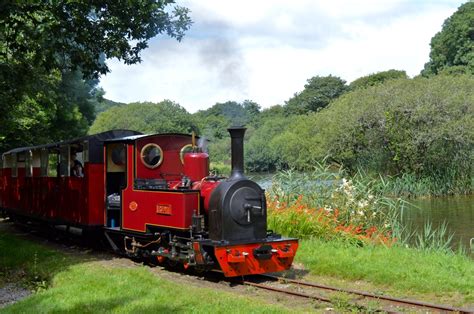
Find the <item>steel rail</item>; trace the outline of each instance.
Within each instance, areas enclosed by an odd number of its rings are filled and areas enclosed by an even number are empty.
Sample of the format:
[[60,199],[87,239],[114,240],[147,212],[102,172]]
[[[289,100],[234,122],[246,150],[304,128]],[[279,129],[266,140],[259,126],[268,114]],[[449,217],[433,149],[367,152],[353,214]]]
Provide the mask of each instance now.
[[244,280],[240,282],[242,283],[242,284],[256,287],[264,289],[283,293],[300,297],[317,300],[329,303],[331,303],[331,300],[322,296],[315,296],[298,292],[287,290],[269,286],[262,284],[256,283],[249,281]]
[[436,304],[420,301],[408,299],[404,299],[388,296],[379,295],[364,291],[360,291],[356,290],[346,289],[335,287],[314,283],[307,282],[275,276],[269,275],[258,275],[262,277],[280,281],[285,282],[296,284],[301,286],[305,286],[334,291],[347,293],[351,294],[358,295],[369,298],[388,301],[397,303],[402,304],[415,306],[427,308],[444,311],[455,312],[463,314],[474,313],[474,309],[469,309],[457,308],[449,306]]

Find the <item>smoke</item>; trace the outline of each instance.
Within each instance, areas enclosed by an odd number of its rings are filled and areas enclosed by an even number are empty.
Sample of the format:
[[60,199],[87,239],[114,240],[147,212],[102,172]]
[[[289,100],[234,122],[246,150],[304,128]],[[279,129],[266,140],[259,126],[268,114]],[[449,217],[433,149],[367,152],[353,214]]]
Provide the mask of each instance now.
[[200,137],[197,142],[197,145],[201,152],[206,153],[208,153],[208,142],[206,138],[207,137]]
[[206,67],[216,72],[220,85],[225,88],[237,90],[243,92],[246,88],[246,82],[244,79],[244,61],[240,49],[235,43],[226,38],[216,38],[207,40],[200,49],[199,54],[201,60]]

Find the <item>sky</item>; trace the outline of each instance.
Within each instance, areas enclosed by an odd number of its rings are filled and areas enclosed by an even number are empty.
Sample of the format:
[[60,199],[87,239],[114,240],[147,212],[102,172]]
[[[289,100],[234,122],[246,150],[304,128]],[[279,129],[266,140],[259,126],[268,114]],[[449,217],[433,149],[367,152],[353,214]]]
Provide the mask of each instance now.
[[177,102],[191,113],[208,108],[219,102],[253,100],[265,108],[284,103],[296,93],[302,91],[307,80],[314,76],[336,75],[349,83],[362,76],[391,69],[405,70],[410,77],[417,75],[429,59],[430,40],[441,28],[444,21],[465,1],[447,0],[229,0],[177,1],[178,5],[189,8],[193,24],[181,43],[165,36],[159,36],[150,40],[148,48],[142,52],[142,63],[134,65],[125,65],[114,59],[106,61],[112,72],[101,78],[101,87],[105,90],[107,99],[120,102],[152,101],[157,102],[167,99]]

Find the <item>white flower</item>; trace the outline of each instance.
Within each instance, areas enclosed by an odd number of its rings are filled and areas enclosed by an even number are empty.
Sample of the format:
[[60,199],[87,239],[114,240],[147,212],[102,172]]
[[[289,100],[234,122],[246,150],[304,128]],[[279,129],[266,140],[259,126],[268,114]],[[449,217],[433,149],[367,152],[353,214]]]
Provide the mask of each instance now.
[[369,194],[368,197],[369,200],[371,200],[375,197],[373,195]]
[[326,207],[325,205],[324,210],[329,213],[333,211],[333,209],[331,207],[327,206]]
[[363,201],[359,201],[357,204],[359,208],[363,208],[367,206],[368,205],[368,201],[362,200]]
[[356,212],[358,213],[357,214],[361,216],[364,216],[364,212],[360,210]]

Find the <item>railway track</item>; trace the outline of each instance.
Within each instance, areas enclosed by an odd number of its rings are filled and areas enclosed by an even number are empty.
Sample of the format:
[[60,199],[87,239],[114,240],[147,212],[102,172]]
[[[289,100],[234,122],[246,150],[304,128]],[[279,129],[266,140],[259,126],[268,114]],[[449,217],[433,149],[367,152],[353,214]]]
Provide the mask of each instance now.
[[[474,309],[466,309],[408,299],[404,299],[383,295],[374,294],[370,292],[339,288],[320,284],[302,281],[269,275],[259,275],[245,278],[239,282],[242,284],[252,286],[257,288],[276,292],[288,295],[329,303],[334,303],[334,297],[330,294],[341,293],[351,295],[356,298],[349,303],[361,309],[365,308],[364,301],[375,301],[390,305],[379,309],[380,311],[389,312],[398,312],[401,306],[404,310],[412,311],[416,309],[433,312],[452,313],[474,313]],[[273,282],[279,282],[291,287],[278,287],[267,283],[269,280]]]

